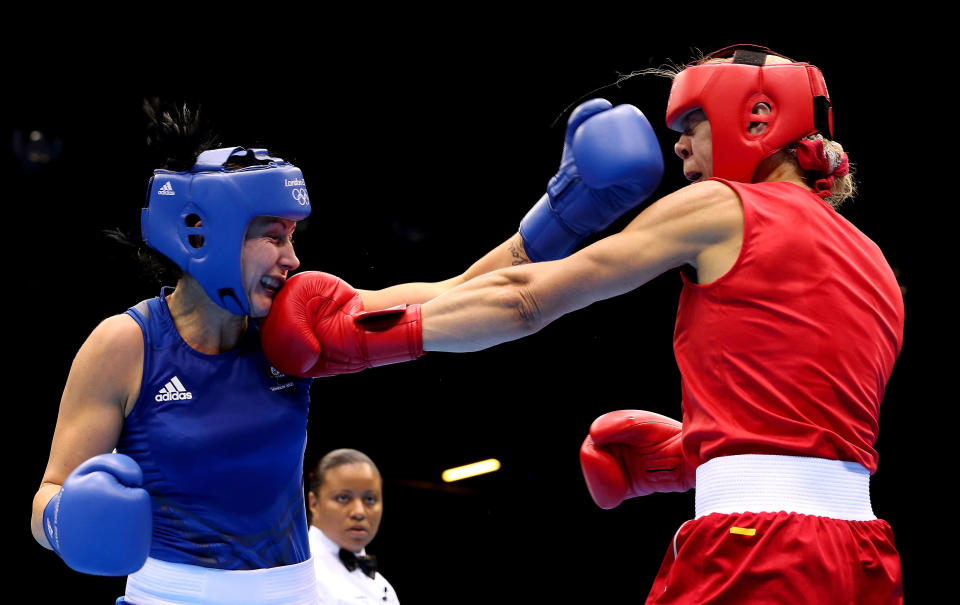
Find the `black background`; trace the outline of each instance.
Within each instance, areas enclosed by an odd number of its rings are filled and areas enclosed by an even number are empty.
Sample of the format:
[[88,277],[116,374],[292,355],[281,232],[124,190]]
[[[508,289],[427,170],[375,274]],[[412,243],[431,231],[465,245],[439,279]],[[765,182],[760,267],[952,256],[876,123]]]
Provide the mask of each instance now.
[[[197,22],[185,29],[183,15],[166,10],[119,35],[110,29],[56,30],[21,19],[22,36],[8,42],[5,71],[3,191],[8,211],[4,242],[8,284],[4,301],[10,350],[6,383],[24,394],[6,401],[13,489],[7,492],[8,548],[18,553],[16,567],[42,573],[37,589],[51,602],[109,603],[123,592],[124,579],[85,576],[68,570],[54,554],[36,545],[29,533],[30,501],[43,475],[62,386],[76,350],[98,321],[158,292],[123,251],[103,238],[104,228],[137,229],[148,174],[141,101],[152,94],[201,106],[229,145],[263,146],[303,168],[315,210],[295,241],[303,268],[329,271],[364,289],[451,277],[511,235],[558,166],[566,117],[576,102],[596,95],[641,107],[656,128],[668,163],[660,195],[684,185],[671,134],[661,122],[670,82],[656,77],[636,78],[593,94],[623,74],[739,42],[755,42],[822,67],[835,104],[835,133],[857,169],[862,193],[840,211],[880,245],[903,286],[907,313],[904,348],[886,392],[877,447],[882,461],[872,483],[875,513],[892,524],[902,558],[908,602],[930,589],[922,547],[929,519],[915,515],[915,492],[929,466],[918,446],[928,436],[925,404],[943,404],[927,373],[932,317],[921,204],[931,203],[932,184],[917,201],[918,151],[906,144],[913,131],[902,91],[924,90],[927,75],[907,55],[879,51],[855,20],[846,21],[846,35],[811,35],[819,25],[799,16],[780,30],[752,26],[721,30],[688,25],[689,14],[663,18],[609,15],[597,25],[572,14],[549,26],[459,9],[459,14],[404,14],[402,24],[381,13],[376,27],[357,17],[314,19],[264,10],[264,24],[253,14],[235,28]],[[417,361],[318,381],[313,386],[307,461],[337,447],[359,448],[376,460],[385,479],[385,517],[371,551],[405,604],[551,601],[642,602],[677,527],[693,514],[693,493],[653,495],[604,512],[593,505],[580,475],[577,450],[593,418],[612,409],[643,408],[679,418],[679,378],[670,343],[681,278],[672,271],[633,292],[562,318],[532,337],[471,355],[429,354]],[[496,456],[504,467],[497,473],[447,486],[438,479],[446,467]],[[55,158],[44,164],[25,162],[22,143],[34,129],[43,133]],[[909,39],[921,39],[909,23],[890,20],[883,27],[906,26]]]

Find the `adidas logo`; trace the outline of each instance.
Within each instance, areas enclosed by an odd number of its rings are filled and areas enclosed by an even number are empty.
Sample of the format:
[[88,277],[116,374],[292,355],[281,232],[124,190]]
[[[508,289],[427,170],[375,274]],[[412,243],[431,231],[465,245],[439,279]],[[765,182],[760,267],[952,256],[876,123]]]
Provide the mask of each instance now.
[[192,393],[188,391],[176,376],[173,376],[158,393],[155,397],[156,402],[160,402],[178,400],[187,400],[192,399]]
[[157,192],[159,195],[169,195],[171,196],[176,194],[172,187],[171,182],[167,181]]

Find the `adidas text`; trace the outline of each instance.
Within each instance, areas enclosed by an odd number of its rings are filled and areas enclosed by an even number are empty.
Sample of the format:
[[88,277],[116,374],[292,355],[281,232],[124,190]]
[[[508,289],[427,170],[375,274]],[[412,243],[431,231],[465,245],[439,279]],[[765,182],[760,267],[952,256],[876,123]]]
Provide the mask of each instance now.
[[187,400],[192,399],[192,393],[187,390],[178,378],[174,376],[164,386],[155,397],[156,402]]
[[192,392],[179,393],[175,392],[173,393],[161,393],[155,396],[155,400],[159,402],[175,400],[187,400],[192,399]]

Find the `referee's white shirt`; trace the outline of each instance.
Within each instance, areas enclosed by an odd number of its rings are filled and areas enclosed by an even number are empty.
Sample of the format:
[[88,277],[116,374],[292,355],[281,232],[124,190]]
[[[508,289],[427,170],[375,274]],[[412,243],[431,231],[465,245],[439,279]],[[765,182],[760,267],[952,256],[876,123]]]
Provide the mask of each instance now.
[[[316,573],[316,579],[321,604],[326,605],[345,605],[368,604],[399,605],[398,597],[389,583],[378,571],[373,579],[364,574],[359,567],[349,572],[339,558],[340,547],[326,536],[316,526],[310,526],[308,536]],[[358,555],[366,555],[364,549]]]

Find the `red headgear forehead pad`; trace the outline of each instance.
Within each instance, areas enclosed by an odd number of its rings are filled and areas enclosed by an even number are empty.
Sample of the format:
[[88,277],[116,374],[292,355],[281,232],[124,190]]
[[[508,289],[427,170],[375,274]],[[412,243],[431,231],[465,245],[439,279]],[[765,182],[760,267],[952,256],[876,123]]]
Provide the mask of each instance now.
[[[762,47],[731,47],[709,55],[703,63],[687,66],[674,80],[667,106],[666,123],[669,128],[682,132],[686,116],[696,109],[702,110],[710,122],[713,150],[713,176],[751,183],[757,167],[766,157],[806,136],[819,132],[828,138],[832,138],[832,110],[823,76],[818,68],[807,63],[766,63],[766,56],[777,54]],[[769,114],[761,115],[753,112],[758,103],[766,103],[770,109]],[[749,134],[750,123],[765,123],[766,127],[757,134]],[[709,61],[731,56],[733,61]]]

